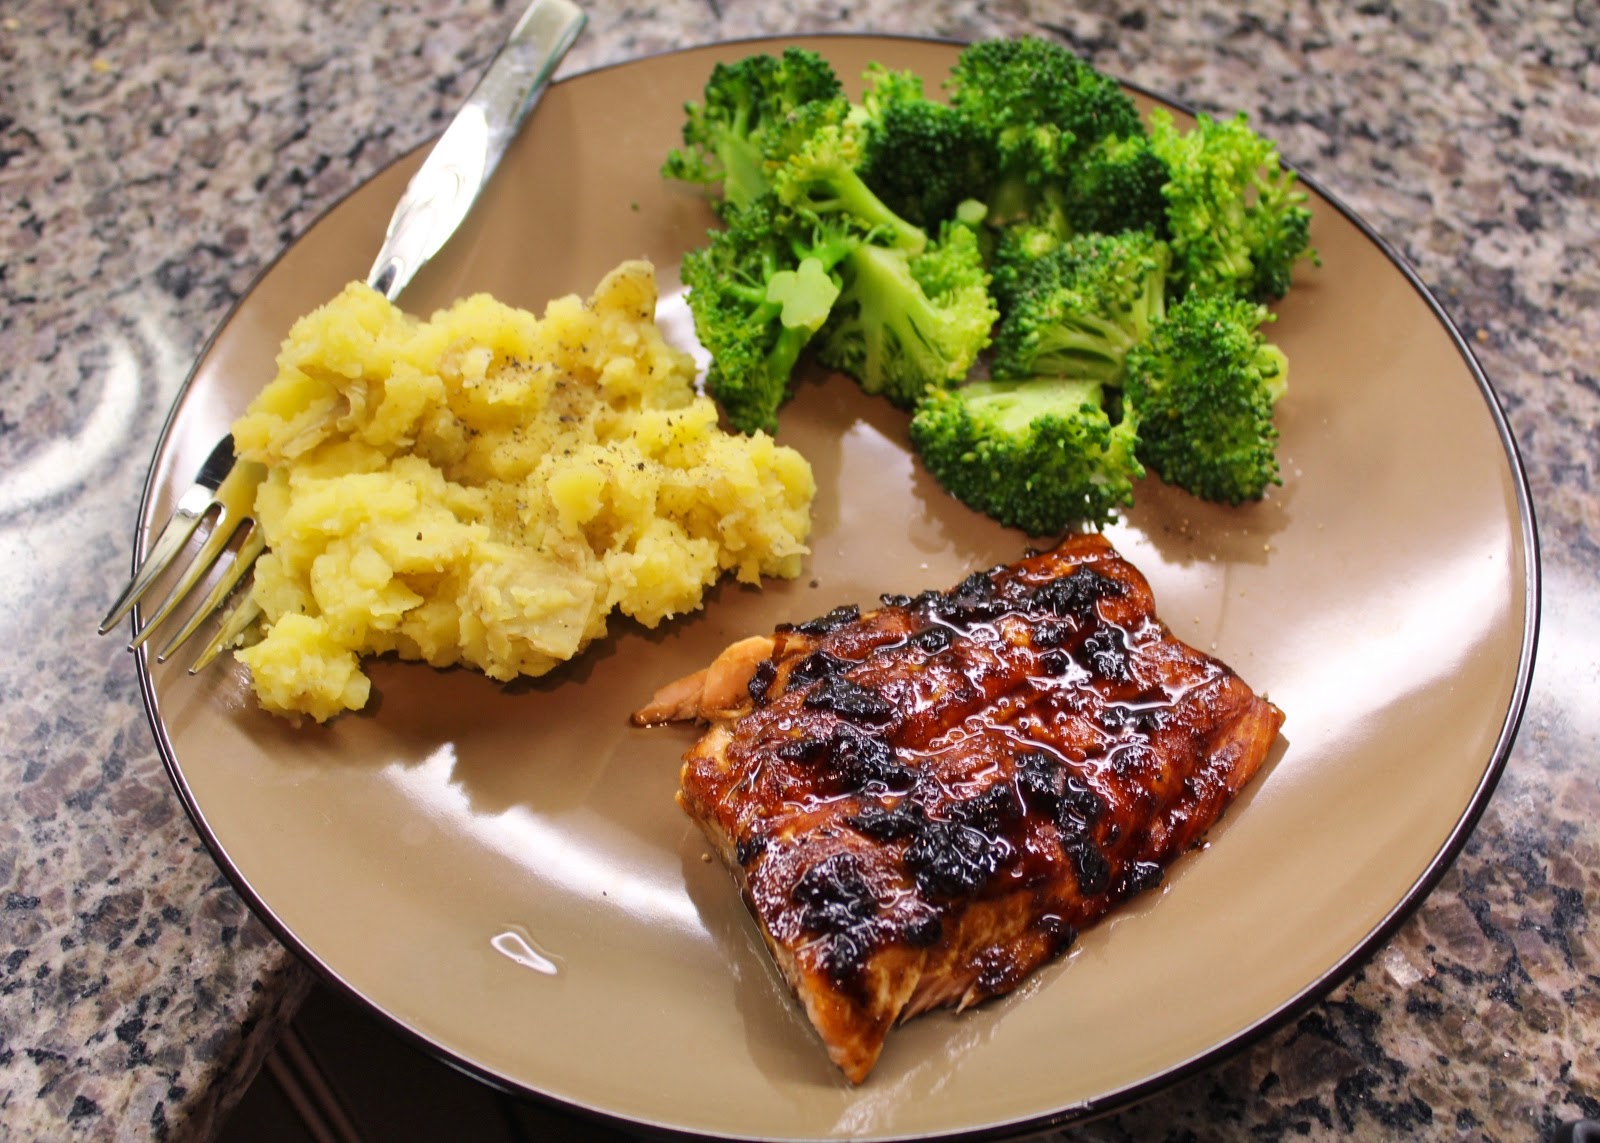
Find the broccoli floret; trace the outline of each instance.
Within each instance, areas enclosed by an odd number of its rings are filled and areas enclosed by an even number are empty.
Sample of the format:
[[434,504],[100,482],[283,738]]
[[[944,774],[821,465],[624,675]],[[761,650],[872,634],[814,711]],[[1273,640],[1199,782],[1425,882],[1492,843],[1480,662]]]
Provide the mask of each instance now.
[[1123,395],[1140,422],[1139,458],[1167,482],[1208,500],[1237,504],[1261,498],[1268,485],[1281,483],[1275,451],[1278,434],[1273,421],[1273,404],[1286,390],[1288,365],[1284,354],[1258,331],[1273,316],[1261,304],[1192,291],[1168,310],[1146,343],[1128,352]]
[[[1031,37],[981,42],[963,50],[949,79],[950,103],[928,98],[918,75],[872,66],[862,100],[852,106],[821,56],[798,49],[715,68],[701,105],[688,105],[683,145],[662,168],[669,177],[722,186],[716,207],[727,227],[682,263],[696,330],[712,358],[706,385],[736,429],[773,431],[795,364],[806,349],[912,415],[912,442],[930,472],[964,503],[1038,536],[1114,518],[1147,467],[1195,495],[1235,504],[1260,497],[1278,478],[1272,408],[1287,382],[1287,360],[1259,331],[1270,316],[1260,303],[1283,295],[1298,260],[1311,257],[1307,197],[1243,116],[1179,131],[1167,113],[1154,111],[1148,133],[1127,93],[1062,46]],[[993,337],[992,380],[962,383]]]
[[1144,230],[1111,235],[1087,234],[1071,238],[1018,267],[1014,293],[995,333],[992,372],[996,379],[1059,376],[1119,384],[1126,353],[1148,336],[1151,327],[1163,317],[1169,253],[1166,245]]
[[921,78],[912,72],[894,72],[875,65],[867,71],[868,89],[850,116],[862,134],[861,178],[893,211],[919,226],[935,229],[943,221],[953,218],[963,200],[984,198],[995,170],[995,154],[990,138],[968,118],[952,108],[925,95]]
[[1068,225],[1077,233],[1096,232],[1108,233],[1147,229],[1164,238],[1167,226],[1165,187],[1170,175],[1166,163],[1152,150],[1149,138],[1142,134],[1129,137],[1106,137],[1085,152],[1070,173],[1062,207]]
[[773,174],[773,188],[779,199],[790,209],[853,226],[869,236],[874,243],[913,252],[921,251],[927,244],[927,233],[894,212],[864,183],[858,170],[861,159],[859,131],[850,126],[829,123],[818,128]]
[[761,139],[762,171],[766,190],[770,187],[776,169],[804,147],[821,128],[828,126],[842,126],[848,121],[853,109],[849,101],[842,95],[836,98],[815,100],[799,105],[779,123],[763,134]]
[[683,148],[671,151],[661,170],[666,177],[694,183],[722,185],[718,208],[746,206],[768,188],[765,152],[774,145],[773,135],[781,135],[799,110],[813,102],[839,106],[842,115],[842,87],[832,67],[816,52],[790,47],[779,57],[760,53],[730,64],[719,63],[714,67],[703,92],[703,102],[685,104],[686,119],[682,130]]
[[937,242],[918,253],[864,243],[851,250],[839,267],[844,287],[816,346],[817,357],[825,364],[855,377],[867,393],[881,394],[900,408],[910,409],[928,388],[946,385],[965,377],[980,352],[987,347],[997,314],[987,288],[988,279],[973,229],[951,222],[942,229]]
[[841,228],[794,216],[768,193],[742,209],[729,211],[727,228],[712,232],[709,244],[684,256],[681,272],[698,338],[712,357],[706,380],[707,391],[720,403],[730,423],[741,432],[776,431],[776,412],[789,393],[790,376],[802,350],[824,324],[840,289],[835,267],[861,239]]
[[974,381],[955,389],[932,389],[918,406],[910,424],[911,441],[927,470],[957,499],[1005,524],[1039,536],[1057,534],[1078,522],[1102,525],[1114,519],[1118,509],[1132,503],[1132,482],[1144,474],[1136,455],[1137,425],[1132,415],[1117,415],[1115,397],[1094,381],[1053,378],[1018,381]]
[[996,151],[996,169],[987,198],[992,224],[1002,225],[1046,211],[1060,211],[1068,174],[1083,154],[1107,137],[1132,138],[1145,133],[1136,106],[1118,84],[1062,46],[1036,37],[979,41],[962,50],[949,79],[951,105],[992,140]]
[[1303,258],[1316,259],[1310,245],[1310,211],[1293,172],[1282,169],[1276,146],[1256,133],[1243,113],[1225,121],[1201,115],[1193,129],[1181,132],[1165,109],[1155,109],[1150,120],[1150,149],[1166,163],[1170,176],[1163,192],[1167,200],[1166,215],[1174,256],[1174,276],[1182,286],[1207,292],[1226,292],[1255,302],[1280,298],[1289,290],[1293,266]]
[[1094,146],[1077,162],[1059,189],[1039,198],[1028,217],[1005,224],[998,232],[991,257],[992,288],[1002,314],[1009,312],[1026,279],[1045,255],[1076,234],[1115,234],[1130,231],[1147,231],[1159,239],[1166,236],[1165,164],[1152,153],[1144,135],[1126,138],[1109,137]]
[[1065,237],[1055,226],[1021,222],[1006,227],[999,232],[990,261],[991,291],[1002,315],[1009,312],[1039,263],[1065,242]]

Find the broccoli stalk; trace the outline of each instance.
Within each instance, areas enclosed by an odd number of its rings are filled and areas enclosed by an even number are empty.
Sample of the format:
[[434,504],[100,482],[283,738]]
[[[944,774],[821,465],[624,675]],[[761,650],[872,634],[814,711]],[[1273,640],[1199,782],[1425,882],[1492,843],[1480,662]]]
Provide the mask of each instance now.
[[860,142],[857,131],[838,124],[827,124],[818,128],[774,173],[773,188],[781,202],[797,211],[850,224],[869,235],[873,242],[915,253],[927,246],[927,233],[894,212],[868,187],[859,174]]
[[821,257],[813,253],[803,256],[796,269],[786,269],[773,272],[767,282],[764,298],[765,303],[780,305],[779,321],[785,330],[807,331],[813,334],[825,323],[840,292],[840,286],[830,274]]
[[842,289],[817,346],[820,361],[855,377],[869,393],[882,393],[902,408],[910,408],[925,389],[963,377],[987,343],[997,315],[987,291],[987,278],[975,233],[965,226],[948,224],[931,246],[926,232],[896,214],[872,192],[859,174],[860,126],[826,124],[781,165],[773,176],[774,195],[797,217],[816,219],[819,225],[842,228],[860,238],[837,265]]
[[899,408],[911,409],[927,389],[963,379],[988,343],[998,313],[989,294],[976,234],[967,227],[952,223],[941,234],[939,242],[918,254],[866,243],[853,248],[839,267],[844,286],[816,349],[822,363],[855,377],[867,393],[882,394]]
[[958,500],[1004,524],[1037,536],[1057,534],[1077,523],[1105,524],[1132,501],[1132,482],[1144,474],[1136,453],[1138,426],[1131,414],[1112,419],[1117,407],[1101,384],[1088,380],[1058,378],[1021,381],[974,381],[958,388],[931,390],[918,406],[909,426],[912,443],[927,470]]
[[1124,387],[1126,403],[1137,415],[1140,426],[1138,453],[1140,460],[1167,482],[1203,498],[1235,505],[1260,498],[1269,485],[1281,483],[1275,452],[1278,435],[1272,409],[1287,388],[1287,361],[1280,349],[1265,340],[1258,328],[1273,316],[1256,302],[1191,292],[1170,309],[1146,342],[1127,354]]

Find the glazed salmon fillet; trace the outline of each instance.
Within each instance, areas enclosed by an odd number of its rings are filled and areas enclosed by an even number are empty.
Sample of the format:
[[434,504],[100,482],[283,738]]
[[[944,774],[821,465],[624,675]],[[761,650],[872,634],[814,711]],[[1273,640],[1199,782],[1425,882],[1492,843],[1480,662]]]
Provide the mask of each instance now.
[[963,1008],[1010,991],[1119,903],[1159,884],[1170,861],[1197,845],[1263,763],[1285,717],[1221,662],[1180,642],[1157,617],[1149,584],[1101,535],[1085,535],[1013,564],[974,574],[951,590],[884,598],[879,609],[863,614],[853,607],[736,643],[704,670],[663,688],[634,718],[639,724],[694,718],[710,725],[684,756],[678,801],[704,831],[734,875],[768,948],[838,1068],[854,1083],[868,1077],[894,1024],[938,1006]]

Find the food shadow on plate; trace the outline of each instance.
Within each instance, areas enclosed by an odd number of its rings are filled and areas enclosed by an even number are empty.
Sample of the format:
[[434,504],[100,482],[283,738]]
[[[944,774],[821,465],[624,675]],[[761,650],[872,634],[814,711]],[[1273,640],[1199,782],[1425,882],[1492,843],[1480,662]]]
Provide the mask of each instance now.
[[1292,476],[1283,485],[1270,488],[1262,500],[1235,506],[1205,501],[1165,482],[1150,474],[1134,486],[1135,504],[1125,512],[1120,526],[1135,530],[1146,539],[1166,564],[1180,566],[1204,563],[1263,566],[1270,562],[1275,540],[1290,526],[1294,486]]
[[[437,668],[387,655],[364,660],[363,667],[372,679],[372,695],[363,710],[346,712],[321,725],[307,718],[298,723],[261,711],[250,694],[245,668],[235,665],[211,689],[225,687],[240,731],[258,752],[286,770],[377,772],[394,765],[409,769],[427,764],[445,749],[452,755],[452,783],[460,787],[474,812],[494,814],[518,804],[543,813],[569,809],[587,800],[601,770],[594,763],[612,754],[616,742],[627,730],[625,698],[610,681],[627,657],[627,641],[635,635],[619,623],[612,634],[590,646],[580,657],[540,678],[499,682],[466,667]],[[616,711],[605,709],[609,698]]]
[[[876,604],[878,594],[950,586],[968,572],[1015,560],[1031,545],[1024,533],[1005,527],[955,500],[931,477],[913,452],[909,438],[910,415],[882,398],[866,394],[855,380],[813,365],[801,367],[794,397],[779,413],[779,442],[795,445],[810,460],[818,484],[814,538],[815,563],[826,569],[837,545],[852,551],[871,580],[869,598],[854,600],[864,607]],[[953,580],[942,582],[954,569],[961,569]]]
[[[790,406],[780,413],[780,435],[785,418],[803,423],[808,434],[802,446],[818,475],[819,537],[845,536],[882,546],[897,522],[890,515],[899,506],[898,526],[906,536],[907,552],[943,558],[943,566],[977,570],[1019,559],[1026,551],[1051,548],[1060,537],[1034,536],[1001,524],[955,499],[920,463],[909,441],[909,415],[880,398],[869,396],[849,377],[813,369],[804,377]],[[1270,558],[1270,543],[1289,526],[1294,474],[1286,474],[1285,485],[1272,487],[1262,500],[1237,506],[1210,503],[1148,475],[1135,486],[1135,503],[1123,512],[1121,524],[1145,535],[1164,561],[1177,564],[1219,562],[1262,565]],[[935,578],[906,585],[885,585],[881,591],[909,591],[953,585]],[[857,485],[864,469],[873,473],[864,508]],[[831,440],[848,442],[823,456],[818,446]],[[820,430],[818,442],[810,438],[814,427]]]

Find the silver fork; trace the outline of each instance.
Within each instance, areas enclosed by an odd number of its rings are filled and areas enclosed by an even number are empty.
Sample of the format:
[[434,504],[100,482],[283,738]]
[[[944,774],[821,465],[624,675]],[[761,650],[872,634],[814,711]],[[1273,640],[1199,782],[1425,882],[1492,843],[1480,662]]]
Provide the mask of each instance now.
[[[236,535],[242,536],[232,561],[182,627],[156,657],[162,663],[218,610],[248,573],[265,545],[261,531],[249,516],[256,488],[264,477],[264,468],[252,462],[235,461],[231,434],[219,441],[200,469],[192,486],[184,493],[135,574],[100,624],[99,633],[106,634],[145,596],[177,558],[202,522],[210,518],[210,528],[202,545],[150,618],[136,629],[128,649],[135,650],[178,608],[229,548]],[[241,600],[223,623],[223,631],[236,627],[228,641],[238,636],[259,611]],[[214,638],[190,668],[194,672],[210,662],[226,643]]]
[[[457,229],[587,20],[585,14],[568,0],[533,0],[480,80],[406,188],[389,222],[385,239],[366,281],[392,302]],[[250,515],[265,468],[251,461],[235,461],[231,434],[219,441],[98,629],[103,636],[137,605],[156,583],[164,580],[203,521],[211,521],[203,542],[152,616],[141,624],[137,615],[130,651],[139,648],[190,596],[231,548],[233,558],[156,658],[164,662],[233,597],[266,545],[260,528]],[[188,669],[193,675],[248,630],[261,611],[247,590],[223,613],[217,632]]]

